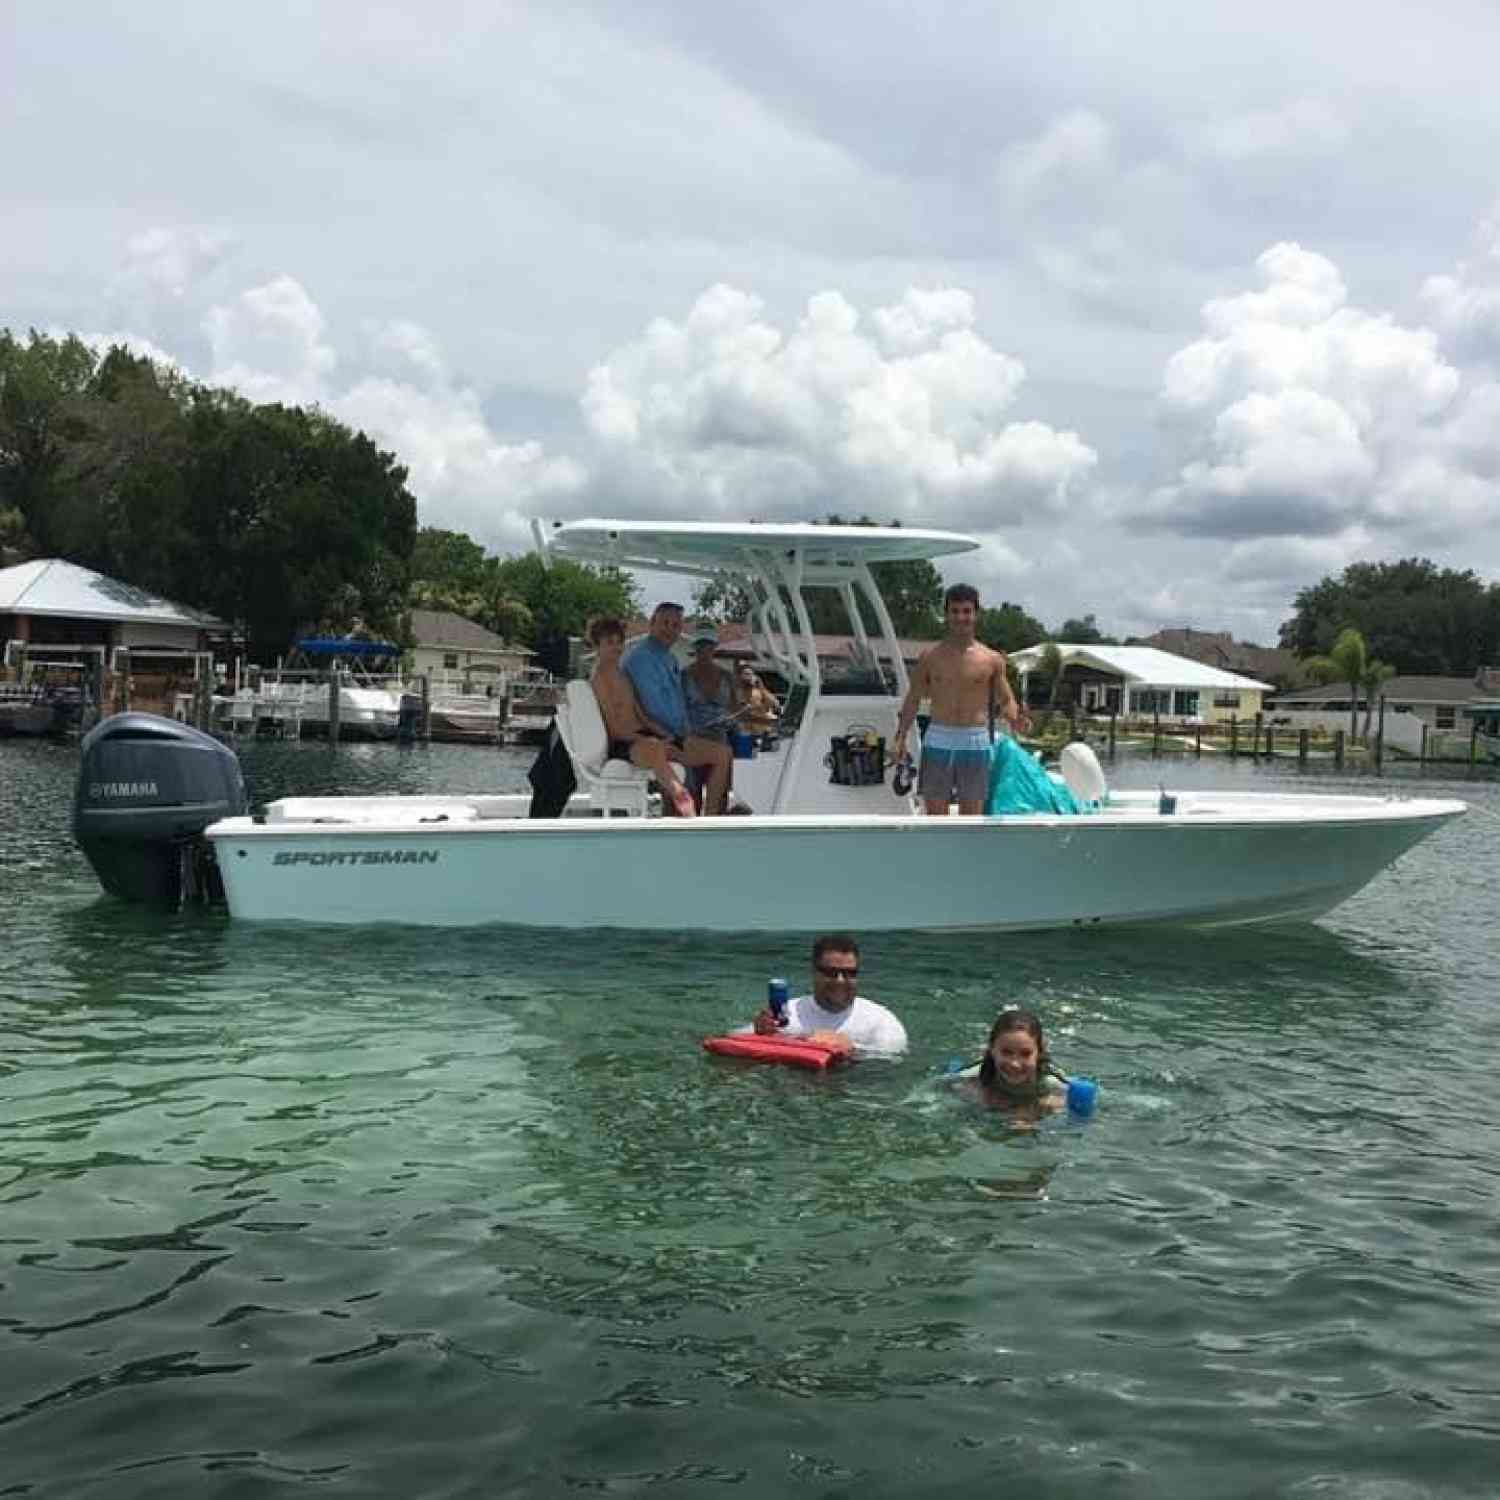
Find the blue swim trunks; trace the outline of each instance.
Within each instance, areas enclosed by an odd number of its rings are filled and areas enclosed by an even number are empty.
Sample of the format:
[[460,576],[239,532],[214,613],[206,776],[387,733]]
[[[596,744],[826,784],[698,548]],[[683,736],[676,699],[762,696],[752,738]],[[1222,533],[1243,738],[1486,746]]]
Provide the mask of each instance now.
[[991,749],[988,729],[983,726],[955,726],[932,723],[928,727],[923,743],[918,793],[924,801],[965,801],[983,804],[988,795]]

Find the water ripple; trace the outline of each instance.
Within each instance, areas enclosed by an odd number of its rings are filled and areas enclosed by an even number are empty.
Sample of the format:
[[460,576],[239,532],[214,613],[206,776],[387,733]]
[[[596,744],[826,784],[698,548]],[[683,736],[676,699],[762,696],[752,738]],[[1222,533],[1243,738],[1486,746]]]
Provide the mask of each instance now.
[[[7,1493],[60,1496],[261,1493],[310,1484],[349,1494],[638,1492],[656,1485],[899,1495],[1020,1484],[1044,1493],[1490,1494],[1500,1424],[1490,1351],[1500,1333],[1500,1245],[1494,1208],[1500,1128],[1490,1077],[1500,1025],[1488,990],[1496,902],[1480,820],[1454,825],[1322,925],[1283,933],[879,936],[866,945],[871,991],[898,1006],[916,1043],[908,1060],[823,1078],[705,1058],[697,1039],[748,1016],[769,972],[798,971],[800,946],[772,936],[238,930],[218,914],[157,917],[99,899],[66,835],[68,752],[0,749],[0,801],[16,830],[0,839],[0,893],[10,917],[0,968],[0,1396]],[[1103,1080],[1100,1115],[1018,1131],[946,1094],[935,1073],[947,1056],[974,1056],[1001,1002],[1039,1008],[1064,1063]],[[255,791],[520,784],[525,758],[473,750],[407,756],[302,745],[248,750]]]

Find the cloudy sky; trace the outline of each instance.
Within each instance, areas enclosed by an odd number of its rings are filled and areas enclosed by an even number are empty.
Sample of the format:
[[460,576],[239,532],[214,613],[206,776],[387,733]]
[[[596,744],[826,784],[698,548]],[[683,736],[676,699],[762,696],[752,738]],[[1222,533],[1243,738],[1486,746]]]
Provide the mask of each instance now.
[[530,515],[816,518],[832,510],[975,532],[985,546],[951,571],[1055,624],[1087,610],[1117,634],[1188,625],[1270,642],[1298,590],[1352,561],[1419,554],[1500,579],[1500,9],[1490,0],[1407,3],[918,3],[665,0],[389,4],[266,0],[250,8],[144,0],[125,6],[10,0],[0,21],[0,324],[124,341],[255,399],[315,402],[389,446],[409,468],[423,523],[465,530],[495,551],[523,548]]

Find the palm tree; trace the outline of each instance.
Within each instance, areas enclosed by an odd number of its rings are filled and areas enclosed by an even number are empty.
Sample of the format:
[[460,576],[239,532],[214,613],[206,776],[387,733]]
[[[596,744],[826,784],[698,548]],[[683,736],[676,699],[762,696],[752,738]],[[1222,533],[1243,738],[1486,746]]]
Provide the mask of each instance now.
[[1394,673],[1393,669],[1369,655],[1364,638],[1357,629],[1347,628],[1340,633],[1328,655],[1309,658],[1304,664],[1309,675],[1317,682],[1338,682],[1349,686],[1351,695],[1349,735],[1352,741],[1358,739],[1358,705],[1362,692],[1367,696],[1365,739],[1369,738],[1370,708],[1375,690]]
[[1048,708],[1056,708],[1061,687],[1064,665],[1060,650],[1055,642],[1049,641],[1042,645],[1036,668],[1049,681]]
[[1368,744],[1371,728],[1371,720],[1376,696],[1384,682],[1395,675],[1395,669],[1373,657],[1367,662],[1361,684],[1366,700],[1366,711],[1364,727],[1364,739]]

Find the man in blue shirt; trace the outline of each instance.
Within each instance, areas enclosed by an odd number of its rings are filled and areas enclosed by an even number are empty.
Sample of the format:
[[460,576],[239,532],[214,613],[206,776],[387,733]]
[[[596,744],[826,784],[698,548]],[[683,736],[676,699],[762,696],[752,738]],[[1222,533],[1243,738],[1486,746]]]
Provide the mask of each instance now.
[[634,645],[624,658],[621,666],[633,689],[648,729],[669,741],[681,753],[671,758],[705,773],[707,780],[704,802],[704,813],[715,816],[724,812],[733,760],[728,746],[690,734],[686,700],[679,666],[672,649],[683,632],[683,607],[678,603],[662,602],[651,615],[649,633]]

